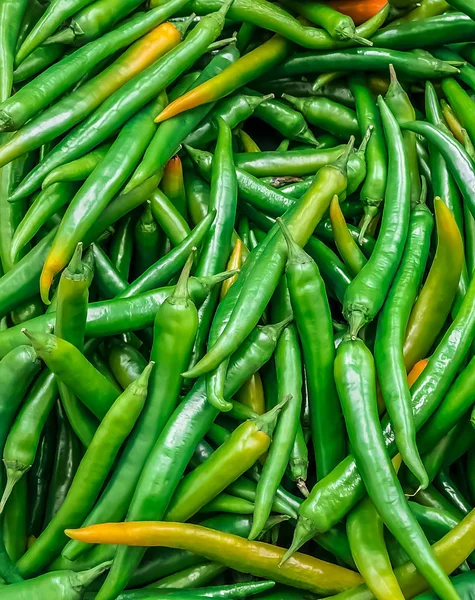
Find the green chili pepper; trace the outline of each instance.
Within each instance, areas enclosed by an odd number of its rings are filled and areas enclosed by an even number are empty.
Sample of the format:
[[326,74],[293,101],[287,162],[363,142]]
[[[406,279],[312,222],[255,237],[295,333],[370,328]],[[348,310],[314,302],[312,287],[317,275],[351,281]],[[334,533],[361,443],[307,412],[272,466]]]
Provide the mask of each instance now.
[[217,214],[212,210],[196,227],[187,237],[166,255],[160,259],[150,267],[130,285],[120,292],[119,297],[131,297],[162,285],[168,281],[185,263],[187,257],[193,248],[199,246],[206,235]]
[[94,285],[98,290],[100,298],[105,299],[110,299],[115,297],[127,288],[127,284],[123,279],[108,257],[99,245],[92,243],[91,248],[94,259]]
[[[171,119],[165,124],[160,125],[141,162],[125,189],[127,191],[140,184],[156,172],[164,168],[167,162],[187,136],[209,112],[213,107],[215,103],[209,103],[187,112],[179,117]],[[239,58],[239,52],[233,44],[219,52],[202,72],[199,78],[192,83],[193,87],[197,86],[218,74]],[[185,186],[187,173],[185,171]]]
[[399,50],[411,50],[432,47],[434,38],[438,39],[437,44],[441,46],[448,44],[475,40],[475,28],[474,21],[461,13],[450,12],[445,14],[411,22],[403,22],[395,24],[391,24],[377,32],[372,38],[374,45],[381,48],[395,48]]
[[[298,336],[295,326],[289,325],[281,335],[277,344],[275,359],[277,379],[278,399],[281,403],[285,397],[289,399],[283,407],[265,463],[257,485],[256,496],[254,504],[254,519],[249,539],[256,539],[263,529],[272,509],[272,505],[276,491],[288,465],[300,418],[302,399],[302,364]],[[275,293],[273,302],[272,315],[272,320],[279,320],[292,316],[292,309],[289,293],[285,279],[282,279]]]
[[46,46],[37,47],[30,56],[17,67],[13,73],[13,82],[18,83],[24,81],[41,73],[47,68],[59,60],[63,55],[65,51],[63,44],[54,44]]
[[404,361],[408,371],[415,363],[426,356],[429,352],[443,326],[448,315],[456,293],[463,265],[464,257],[463,243],[458,226],[449,208],[444,204],[440,198],[435,198],[434,203],[438,237],[436,253],[424,285],[412,309],[406,328],[404,344]]
[[253,465],[259,457],[266,452],[271,444],[271,440],[278,416],[284,404],[282,402],[263,415],[242,423],[218,449],[206,460],[183,479],[178,487],[164,516],[164,520],[180,522],[186,521],[202,507],[214,498]]
[[144,371],[140,378],[135,382],[118,398],[102,421],[80,464],[65,500],[59,510],[34,544],[22,558],[19,564],[20,572],[32,574],[40,570],[53,559],[66,543],[63,531],[70,523],[82,523],[98,496],[120,448],[132,429],[143,408],[147,394],[147,386],[153,362]]
[[338,196],[334,196],[330,205],[330,213],[332,237],[341,256],[348,269],[352,275],[357,275],[361,270],[367,261],[362,251],[359,247],[356,241],[349,230],[339,204],[338,200]]
[[269,99],[269,96],[254,96],[242,94],[238,94],[222,99],[187,137],[184,141],[187,145],[201,147],[212,141],[216,138],[218,130],[216,122],[218,118],[222,118],[232,130],[233,129],[251,116],[256,108],[262,103]]
[[[351,338],[342,342],[338,347],[335,362],[335,379],[344,415],[351,446],[368,492],[379,514],[392,533],[427,579],[431,586],[444,598],[458,598],[455,590],[439,565],[421,529],[409,508],[394,471],[385,447],[379,423],[376,400],[375,370],[372,356],[362,341]],[[366,430],[360,430],[359,423],[365,423]]]
[[187,214],[186,196],[183,177],[183,169],[180,157],[176,154],[166,164],[161,182],[161,188],[166,196],[168,197],[175,207],[186,220]]
[[15,563],[24,555],[27,545],[27,493],[26,480],[22,479],[15,487],[5,509],[2,519],[3,539],[6,552],[11,561]]
[[0,505],[0,512],[2,512],[15,484],[21,479],[26,471],[30,469],[34,461],[44,426],[57,397],[58,392],[55,379],[53,374],[45,370],[35,383],[18,414],[11,428],[5,443],[3,454],[3,460],[7,474],[7,479]]
[[58,182],[81,181],[85,181],[106,156],[110,148],[111,143],[104,143],[96,149],[76,160],[58,167],[49,173],[49,174],[44,180],[42,184],[43,189],[53,184]]
[[109,29],[113,28],[114,24],[121,20],[133,11],[141,4],[141,0],[99,0],[87,5],[76,13],[71,20],[68,27],[48,38],[47,44],[55,43],[81,45],[98,38]]
[[[79,441],[69,423],[65,411],[60,403],[57,404],[58,428],[56,452],[53,457],[55,465],[51,465],[51,481],[49,487],[49,492],[44,513],[44,523],[43,527],[47,526],[57,513],[63,504],[68,493],[77,470],[81,459],[81,446]],[[41,530],[37,532],[36,537],[40,536]]]
[[2,586],[2,596],[7,600],[17,600],[22,597],[38,600],[45,598],[52,600],[78,600],[93,581],[109,567],[110,563],[104,563],[89,570],[78,573],[71,571],[59,571],[51,573],[47,573],[38,577],[6,587]]
[[380,232],[373,253],[364,267],[350,284],[345,295],[343,313],[350,326],[350,333],[354,338],[364,324],[372,320],[381,309],[402,256],[407,235],[410,207],[410,184],[407,158],[405,154],[402,133],[395,118],[380,96],[378,102],[388,147],[389,163],[388,180]]
[[[389,67],[390,75],[390,84],[385,99],[386,103],[400,125],[409,122],[416,121],[416,116],[415,111],[407,94],[399,82],[394,68],[391,64]],[[416,135],[407,130],[403,132],[404,146],[410,177],[411,201],[412,205],[416,204],[419,200],[421,193],[421,182],[418,165],[416,141]]]
[[31,241],[48,219],[58,212],[64,205],[71,201],[78,189],[77,185],[73,183],[56,183],[39,193],[31,205],[18,225],[11,241],[11,245],[10,256],[13,263],[17,262],[21,251]]
[[360,131],[355,112],[344,106],[325,98],[297,98],[285,93],[281,96],[298,109],[304,116],[307,121],[313,125],[323,129],[340,138],[347,139],[352,135],[359,135]]
[[106,58],[135,41],[156,27],[165,20],[174,14],[178,8],[187,4],[188,0],[170,0],[164,6],[138,15],[96,41],[86,45],[52,66],[32,81],[25,85],[9,100],[3,98],[0,107],[0,131],[10,131],[18,129],[32,117],[50,104],[75,84],[96,65]]
[[[63,272],[60,279],[57,295],[56,318],[55,331],[57,336],[72,344],[82,352],[84,345],[89,289],[93,274],[87,264],[81,260],[82,245],[78,244],[76,251],[69,265]],[[70,388],[57,378],[58,391],[68,419],[74,431],[85,447],[89,445],[97,428],[97,422],[91,413],[78,400]]]
[[210,188],[209,184],[199,175],[195,171],[190,161],[187,161],[187,167],[184,174],[184,179],[187,204],[187,209],[191,223],[195,226],[207,215],[209,206]]
[[40,282],[41,293],[44,302],[48,304],[48,294],[52,279],[71,257],[73,249],[78,242],[82,240],[87,231],[105,206],[119,190],[136,165],[152,137],[155,129],[150,117],[154,107],[165,102],[165,98],[162,94],[158,101],[147,106],[134,117],[123,128],[104,159],[71,202],[63,218],[44,266]]
[[28,518],[27,535],[30,536],[38,537],[42,530],[46,509],[56,450],[57,440],[56,415],[52,412],[47,421],[41,437],[37,453],[33,464],[27,475],[27,489],[29,490],[30,500],[28,503]]
[[[427,53],[421,54],[403,52],[396,50],[388,50],[378,47],[375,36],[375,48],[356,48],[345,50],[313,53],[313,52],[298,53],[280,64],[273,72],[273,77],[286,77],[304,74],[333,72],[337,70],[362,71],[387,71],[391,63],[400,74],[416,78],[438,78],[458,73],[458,69],[449,63],[435,58]],[[430,39],[433,40],[434,32],[427,27],[427,31],[431,31]]]
[[363,576],[367,585],[376,598],[391,600],[404,600],[404,597],[395,578],[384,539],[383,522],[371,500],[367,496],[349,514],[346,527],[352,555],[356,563],[358,570]]
[[[260,245],[253,251],[258,258],[255,263],[248,258],[234,287],[240,294],[230,319],[220,337],[200,362],[184,375],[188,377],[194,377],[215,368],[235,350],[256,325],[276,286],[284,269],[287,251],[285,242],[279,229],[275,228],[267,237],[268,243]],[[324,167],[317,173],[312,186],[299,203],[290,209],[284,217],[284,221],[298,244],[303,245],[307,242],[314,228],[321,218],[334,194],[344,192],[347,184],[346,171],[346,163],[353,144],[353,140],[348,147],[347,151],[335,165]],[[300,217],[305,213],[305,223]]]
[[133,234],[135,226],[135,214],[126,214],[120,221],[112,238],[109,253],[111,262],[125,282],[129,280],[133,249]]
[[459,512],[465,516],[469,514],[471,509],[471,506],[462,495],[444,469],[440,470],[435,479],[436,486],[441,490],[441,492]]
[[[187,395],[187,399],[179,405],[162,432],[153,449],[142,472],[127,515],[127,520],[146,519],[150,515],[163,515],[198,442],[205,434],[219,412],[206,400],[206,386],[205,379],[201,378]],[[231,359],[226,379],[225,398],[230,398],[250,376],[269,360],[275,348],[279,335],[288,322],[257,329]],[[143,550],[124,547],[118,550],[113,567],[100,593],[104,598],[112,597],[125,586],[133,571],[143,555]],[[160,464],[159,477],[151,478],[149,472],[157,473],[157,464]],[[177,434],[183,442],[180,446],[176,445]]]
[[140,217],[135,225],[134,236],[133,266],[135,276],[140,276],[153,264],[159,259],[160,255],[161,232],[151,212],[151,205],[147,201],[145,208]]
[[167,237],[173,245],[178,246],[190,233],[190,229],[185,219],[179,211],[165,194],[157,188],[150,197],[151,206],[153,215],[158,223],[165,233]]
[[[181,372],[187,367],[197,328],[198,320],[196,307],[188,296],[188,279],[193,260],[193,253],[189,258],[174,292],[160,307],[155,318],[154,333],[154,343],[151,354],[152,359],[156,359],[156,366],[152,372],[149,388],[149,399],[145,410],[132,436],[125,447],[120,463],[99,502],[87,519],[87,523],[102,522],[111,509],[111,502],[115,505],[113,518],[123,518],[140,475],[141,469],[145,464],[154,444],[175,408],[182,383]],[[71,560],[77,556],[82,546],[70,541],[69,547],[64,550],[64,555]],[[171,347],[176,345],[176,352],[170,352]],[[124,480],[131,483],[126,486]]]
[[65,340],[50,334],[31,333],[25,329],[23,332],[31,342],[38,356],[43,359],[51,371],[78,396],[78,397],[99,419],[103,418],[117,397],[118,391],[82,354],[74,345]]
[[[236,213],[237,197],[237,184],[233,158],[231,130],[225,120],[217,117],[218,136],[216,147],[211,168],[211,185],[209,201],[209,210],[216,210],[216,217],[203,242],[203,249],[199,259],[196,271],[197,276],[204,276],[213,275],[226,267],[227,260],[231,252],[231,240]],[[219,296],[219,290],[216,288],[205,301],[199,311],[199,326],[192,355],[193,361],[199,360],[204,353],[207,338]]]
[[8,144],[3,145],[0,154],[0,163],[6,163],[30,150],[37,148],[46,141],[51,140],[68,131],[87,117],[108,98],[122,86],[143,71],[159,58],[179,43],[186,27],[187,23],[176,27],[170,23],[164,23],[136,43],[106,69],[78,88],[24,126],[17,134],[12,137]]
[[367,175],[360,193],[360,198],[363,203],[365,215],[360,231],[360,242],[372,220],[377,214],[385,193],[387,173],[387,154],[381,118],[376,104],[369,89],[364,75],[353,75],[350,79],[350,88],[355,98],[357,115],[361,136],[372,126],[371,134],[366,152],[367,164]]
[[93,0],[54,0],[46,9],[46,10],[34,26],[20,46],[15,59],[17,66],[26,58],[55,31],[62,22],[79,10],[93,2]]
[[410,318],[411,310],[422,280],[429,253],[433,221],[432,216],[421,198],[421,203],[413,207],[409,222],[408,239],[400,265],[393,281],[378,321],[375,345],[375,359],[381,391],[394,429],[396,445],[401,454],[403,460],[419,481],[423,490],[428,484],[427,475],[421,461],[416,443],[416,434],[409,389],[407,381],[403,347],[408,322]]
[[[304,250],[300,250],[287,228],[281,224],[288,247],[288,256],[286,272],[292,306],[295,315],[297,328],[302,342],[304,363],[306,368],[309,405],[313,442],[318,480],[324,477],[344,456],[345,442],[338,400],[333,378],[332,367],[334,356],[334,347],[332,325],[330,311],[324,285],[317,266]],[[318,344],[314,344],[316,339],[320,340]],[[318,337],[314,336],[318,328]]]
[[[86,337],[100,337],[120,334],[145,328],[152,325],[157,310],[160,305],[169,295],[175,287],[171,286],[150,291],[132,298],[117,299],[110,301],[97,302],[89,305],[86,326]],[[189,284],[189,292],[191,298],[196,305],[201,304],[209,293],[212,287],[234,275],[235,271],[227,271],[218,275],[199,279],[191,278]],[[8,352],[24,343],[24,336],[21,331],[21,324],[0,333],[0,357],[4,357]],[[31,320],[28,325],[30,331],[45,333],[55,324],[55,313],[51,312]]]
[[221,33],[228,4],[224,4],[220,11],[201,20],[185,40],[110,96],[101,106],[60,142],[42,163],[35,168],[16,190],[14,198],[18,199],[36,188],[53,168],[77,158],[91,150],[119,128],[139,109],[143,107],[160,93],[186,69],[190,67],[201,55],[208,45]]
[[[475,292],[475,283],[473,279],[459,310],[459,312],[434,352],[427,366],[411,389],[412,401],[416,430],[421,428],[438,406],[450,387],[469,349],[475,329],[475,311],[472,305],[472,296]],[[354,459],[351,455],[339,464],[332,473],[314,487],[309,497],[301,506],[299,522],[297,528],[296,539],[306,538],[312,532],[326,531],[341,520],[363,495],[364,487],[356,466]],[[383,435],[391,456],[396,453],[393,431],[386,417],[382,422]],[[448,432],[451,425],[441,435]]]

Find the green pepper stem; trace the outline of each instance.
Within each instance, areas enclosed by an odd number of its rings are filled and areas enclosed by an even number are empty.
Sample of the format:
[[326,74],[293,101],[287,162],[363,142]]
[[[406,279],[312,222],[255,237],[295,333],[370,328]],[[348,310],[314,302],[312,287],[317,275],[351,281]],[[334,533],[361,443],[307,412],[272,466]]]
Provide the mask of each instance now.
[[174,299],[181,299],[188,300],[189,295],[188,290],[188,282],[190,275],[191,269],[196,255],[197,249],[196,247],[193,247],[187,260],[183,268],[177,283],[173,292],[171,296]]
[[144,369],[138,378],[129,385],[129,389],[132,393],[140,396],[146,394],[148,386],[149,379],[153,368],[155,364],[155,361],[150,361]]
[[218,12],[218,14],[222,15],[226,15],[232,4],[233,4],[234,0],[226,0],[221,7]]
[[290,316],[280,322],[273,324],[267,325],[260,328],[263,333],[272,339],[277,341],[279,337],[282,332],[293,320],[293,315]]
[[424,175],[421,175],[421,191],[417,205],[426,205],[427,198],[428,192],[428,186],[427,181]]
[[365,314],[359,310],[353,310],[349,315],[348,319],[349,327],[349,335],[352,340],[356,340],[359,332],[366,322]]
[[288,252],[288,263],[294,263],[301,264],[309,262],[312,260],[308,254],[296,243],[284,221],[279,216],[276,220],[283,234],[285,240],[287,244]]
[[299,517],[296,526],[291,546],[281,559],[279,566],[283,565],[284,563],[308,541],[313,538],[316,532],[314,529],[313,524],[309,519]]
[[113,561],[108,561],[101,564],[86,571],[78,572],[72,572],[70,578],[71,576],[71,581],[72,587],[76,590],[80,592],[87,587],[94,581],[105,571],[111,566]]
[[76,248],[67,269],[70,273],[74,275],[78,275],[82,273],[83,269],[82,257],[83,245],[80,241],[76,246]]
[[75,33],[72,28],[68,27],[51,36],[44,41],[43,45],[57,44],[55,43],[70,45],[74,44],[77,37]]
[[306,101],[301,98],[296,97],[285,93],[282,93],[282,98],[286,100],[291,104],[301,111],[304,109]]
[[235,275],[239,274],[240,270],[236,269],[234,270],[230,270],[222,272],[212,276],[207,276],[199,277],[199,281],[204,285],[206,285],[211,288],[220,283],[234,276]]
[[5,466],[7,470],[7,480],[3,494],[0,503],[0,514],[2,513],[9,498],[12,492],[14,487],[22,477],[25,472],[32,466],[30,465],[26,467],[24,466],[20,467],[16,460],[15,462],[18,466],[15,468],[9,467],[6,462]]
[[335,161],[334,166],[342,171],[346,173],[347,164],[350,156],[354,149],[355,137],[351,136],[349,141],[343,154]]
[[370,125],[367,130],[357,151],[359,153],[365,154],[369,142],[371,138],[372,133],[374,129],[374,125]]
[[271,437],[274,431],[277,421],[279,415],[282,409],[292,398],[292,394],[288,394],[284,399],[270,410],[262,415],[257,416],[253,420],[259,430]]
[[207,52],[221,48],[237,41],[236,33],[234,33],[232,37],[219,40],[216,41],[210,44],[207,48]]
[[183,38],[188,29],[195,18],[197,14],[193,13],[187,18],[180,22],[174,23],[175,28],[178,30],[182,38]]
[[351,40],[362,45],[371,47],[372,45],[373,47],[373,42],[355,33],[354,35],[348,36]]

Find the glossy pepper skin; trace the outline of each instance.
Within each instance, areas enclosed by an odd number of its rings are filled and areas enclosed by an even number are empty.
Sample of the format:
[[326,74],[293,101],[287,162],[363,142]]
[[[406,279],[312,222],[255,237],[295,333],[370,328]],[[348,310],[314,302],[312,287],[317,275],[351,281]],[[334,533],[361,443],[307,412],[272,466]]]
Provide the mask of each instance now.
[[[257,487],[254,503],[254,520],[249,539],[256,539],[263,529],[271,513],[273,503],[277,489],[285,473],[296,437],[296,433],[300,420],[302,401],[303,370],[302,361],[297,330],[294,324],[290,324],[280,336],[274,358],[276,367],[278,400],[281,403],[286,400],[278,420],[269,452],[264,463]],[[292,316],[292,309],[286,281],[283,277],[274,295],[271,316],[272,320],[280,320]]]
[[30,174],[22,183],[11,198],[19,198],[35,189],[52,169],[84,154],[103,142],[108,136],[118,130],[137,110],[142,108],[153,99],[199,58],[207,47],[221,32],[228,7],[225,3],[220,11],[204,18],[193,30],[184,41],[114,93],[84,121],[58,144],[40,164]]
[[303,358],[306,370],[311,427],[316,465],[317,479],[323,479],[345,456],[345,440],[344,427],[333,375],[333,364],[335,355],[331,314],[326,293],[326,289],[317,265],[305,251],[301,249],[284,225],[282,225],[288,248],[288,255],[286,267],[286,276],[289,288],[290,299],[303,351]]
[[184,522],[191,518],[198,510],[211,501],[231,483],[237,479],[255,463],[257,459],[268,450],[272,440],[272,435],[283,404],[279,404],[267,413],[244,422],[233,431],[228,439],[206,460],[189,474],[183,478],[175,493],[165,514],[164,519],[173,522]]
[[151,109],[159,103],[163,104],[166,100],[163,95],[159,100],[146,107],[131,119],[127,125],[123,127],[117,138],[104,159],[91,175],[70,203],[59,227],[43,269],[40,281],[40,290],[44,303],[48,302],[49,289],[53,276],[60,271],[71,257],[73,249],[78,242],[82,241],[88,230],[108,203],[118,192],[135,167],[155,132],[155,128],[151,123]]
[[75,84],[96,65],[109,56],[129,45],[156,27],[172,15],[181,6],[187,5],[188,0],[171,0],[166,5],[145,13],[141,13],[116,29],[106,34],[98,40],[79,49],[52,66],[26,85],[8,100],[4,100],[0,106],[0,131],[13,131],[18,129],[32,117],[50,104]]
[[195,525],[172,523],[146,522],[142,523],[112,524],[92,527],[84,530],[68,531],[71,536],[87,541],[103,543],[125,543],[133,545],[163,545],[201,551],[202,555],[217,560],[219,556],[235,569],[289,584],[321,594],[331,593],[357,585],[362,580],[358,574],[343,568],[303,554],[298,554],[280,567],[279,562],[284,553],[284,549],[259,542],[251,542],[230,534],[225,534]]
[[39,600],[47,597],[53,600],[79,600],[87,587],[101,574],[108,568],[109,563],[104,563],[89,569],[91,570],[75,573],[77,572],[67,570],[48,573],[21,583],[17,583],[11,586],[2,586],[2,594],[6,600],[17,600],[20,598],[30,598],[33,600]]
[[415,206],[412,210],[409,223],[408,238],[400,266],[393,281],[384,306],[378,320],[375,347],[375,361],[382,393],[395,433],[396,444],[401,454],[403,460],[425,489],[428,484],[428,478],[420,458],[416,442],[416,433],[404,360],[404,341],[412,307],[422,281],[430,249],[430,242],[433,225],[433,218],[426,205],[422,203]]
[[[167,162],[187,136],[209,112],[215,104],[211,102],[191,110],[178,117],[171,119],[165,124],[160,125],[142,160],[125,189],[128,191],[143,182],[155,172],[164,168]],[[239,58],[239,52],[233,43],[219,52],[203,70],[198,79],[194,81],[191,87],[196,86],[220,73]],[[186,184],[186,171],[185,173],[185,186]]]
[[437,228],[437,249],[430,269],[423,287],[412,309],[407,325],[404,343],[404,357],[406,368],[411,369],[414,364],[428,354],[449,313],[457,291],[464,261],[464,251],[462,238],[457,224],[451,211],[440,198],[435,198],[434,203]]
[[[433,587],[442,598],[459,598],[454,589],[438,563],[418,523],[408,507],[406,499],[395,474],[386,449],[379,423],[376,401],[375,371],[373,357],[362,341],[350,338],[342,342],[338,347],[335,362],[335,380],[344,415],[350,442],[359,469],[369,495],[386,525]],[[365,424],[362,429],[361,423]]]
[[[425,369],[411,389],[413,412],[417,431],[427,421],[440,403],[450,387],[468,351],[475,332],[475,310],[473,304],[475,292],[475,280],[471,284],[457,316],[437,347]],[[339,522],[364,494],[364,486],[352,455],[343,460],[325,479],[315,485],[309,496],[301,506],[299,522],[296,528],[301,530],[301,535],[313,535],[320,531],[326,531]],[[396,454],[394,435],[388,419],[384,418],[382,423],[383,437],[392,457]],[[446,434],[453,425],[449,423],[447,429],[441,431],[440,435]]]
[[65,500],[60,509],[34,544],[21,559],[19,566],[20,571],[30,576],[40,571],[46,565],[55,558],[65,545],[67,540],[64,536],[64,530],[70,522],[82,522],[97,498],[122,444],[130,433],[144,405],[147,394],[147,384],[153,364],[150,364],[144,371],[140,378],[126,390],[119,397],[102,421],[80,464]]
[[87,117],[105,100],[122,86],[140,73],[181,41],[181,31],[169,23],[164,23],[151,32],[144,38],[139,40],[111,65],[80,87],[64,97],[55,104],[30,121],[19,130],[6,144],[2,145],[0,153],[0,164],[6,164],[14,158],[39,147],[46,142],[53,140],[70,130]]
[[355,336],[364,324],[371,321],[382,307],[403,253],[406,240],[410,209],[410,183],[408,167],[401,131],[395,118],[380,96],[378,102],[388,147],[389,165],[388,180],[380,232],[373,253],[364,267],[350,284],[345,295],[343,313],[349,324],[351,336]]
[[[265,243],[261,244],[253,251],[257,257],[255,262],[248,258],[235,285],[239,295],[230,319],[218,340],[201,361],[184,376],[193,377],[215,368],[237,348],[257,323],[275,288],[284,269],[287,251],[283,235],[276,226],[268,235]],[[303,245],[307,242],[314,228],[322,217],[335,193],[342,193],[347,188],[346,163],[352,148],[351,141],[346,154],[334,165],[322,168],[316,175],[312,186],[299,203],[291,208],[284,216],[283,220],[298,244]],[[301,220],[305,213],[305,223]],[[248,300],[252,298],[252,306]]]
[[[56,315],[55,331],[58,337],[64,339],[83,351],[89,294],[89,289],[93,276],[91,268],[82,258],[82,244],[78,244],[75,252],[67,268],[62,272],[57,292]],[[81,404],[69,387],[56,378],[59,394],[68,420],[74,432],[85,447],[89,445],[95,433],[98,424],[95,418],[85,406]]]
[[[158,308],[173,290],[175,286],[169,286],[141,294],[133,298],[116,299],[93,303],[88,306],[86,337],[99,337],[119,334],[142,329],[152,325]],[[196,304],[201,304],[209,293],[213,286],[234,275],[233,270],[202,279],[191,278],[189,285],[190,296]],[[25,337],[21,331],[22,325],[0,332],[0,357],[4,357],[9,351],[23,344]],[[31,320],[28,324],[30,331],[41,332],[46,332],[55,325],[56,318],[55,313],[51,312]]]
[[[144,519],[150,514],[164,514],[175,490],[197,444],[206,433],[219,412],[207,401],[205,380],[201,378],[188,394],[185,402],[179,405],[165,427],[150,454],[134,493],[127,516],[127,520]],[[230,398],[252,374],[261,368],[270,358],[275,348],[279,335],[288,322],[282,323],[257,329],[230,361],[225,388],[225,399]],[[133,571],[143,555],[143,549],[133,549],[121,548],[118,552],[112,569],[100,593],[104,597],[112,597],[125,586]],[[150,473],[157,473],[157,464],[160,464],[159,477],[152,477]],[[177,435],[184,441],[178,448],[176,443]]]

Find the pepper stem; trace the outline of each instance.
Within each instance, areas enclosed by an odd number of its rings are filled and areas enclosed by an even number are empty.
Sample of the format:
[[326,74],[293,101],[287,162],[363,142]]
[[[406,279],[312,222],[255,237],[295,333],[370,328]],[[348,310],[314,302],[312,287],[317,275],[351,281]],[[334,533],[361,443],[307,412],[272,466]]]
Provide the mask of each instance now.
[[263,332],[271,338],[277,341],[282,332],[293,320],[293,314],[288,317],[280,322],[274,324],[268,325],[261,327],[261,331]]
[[232,37],[219,40],[216,41],[212,43],[207,47],[207,51],[209,52],[223,47],[236,42],[237,38],[235,32]]
[[150,361],[136,380],[130,383],[129,389],[133,394],[140,395],[146,394],[148,386],[149,379],[153,368],[155,364],[155,361]]
[[371,125],[370,125],[367,130],[357,151],[359,153],[365,154],[369,142],[373,131],[375,126]]
[[76,246],[75,250],[67,269],[70,273],[74,275],[78,275],[82,273],[83,269],[82,259],[83,245],[80,241]]
[[352,310],[349,315],[348,319],[349,327],[349,334],[352,340],[356,340],[360,330],[364,325],[366,321],[365,316],[362,311],[358,310]]
[[285,240],[287,244],[288,252],[288,262],[295,263],[302,263],[309,262],[310,258],[307,254],[296,242],[292,236],[287,226],[280,216],[276,220],[283,234]]
[[11,468],[6,465],[7,471],[7,480],[3,494],[0,503],[0,514],[3,513],[4,508],[12,492],[14,487],[22,477],[23,475],[30,467],[16,468]]
[[70,45],[74,44],[76,39],[76,35],[74,31],[69,27],[68,27],[49,37],[43,43],[44,45],[57,44],[55,43]]
[[78,572],[73,572],[70,577],[72,586],[76,591],[81,592],[86,588],[102,574],[106,570],[111,566],[113,561],[108,561],[101,564],[86,571]]
[[292,394],[288,394],[284,399],[270,410],[262,415],[257,416],[253,420],[259,430],[271,437],[276,426],[278,417],[282,409],[292,398]]
[[296,552],[308,541],[314,537],[315,532],[311,526],[311,521],[309,529],[305,524],[310,519],[303,519],[299,516],[295,530],[291,546],[281,559],[279,566],[281,566]]
[[355,42],[365,46],[369,46],[369,47],[373,46],[373,42],[355,33],[348,38]]
[[284,93],[283,93],[281,97],[297,108],[298,110],[302,111],[305,105],[305,101],[303,99]]
[[424,175],[421,175],[421,191],[418,202],[415,204],[420,205],[425,205],[427,200],[428,190],[427,180],[426,179]]
[[[174,24],[175,27],[179,32],[182,39],[192,23],[196,16],[196,15],[197,14],[193,13],[189,15],[189,17],[180,22]],[[163,106],[162,109],[164,108]]]
[[183,268],[179,278],[172,295],[174,299],[178,298],[182,299],[187,300],[189,296],[188,286],[188,282],[190,275],[191,270],[196,254],[197,248],[193,247],[187,260]]

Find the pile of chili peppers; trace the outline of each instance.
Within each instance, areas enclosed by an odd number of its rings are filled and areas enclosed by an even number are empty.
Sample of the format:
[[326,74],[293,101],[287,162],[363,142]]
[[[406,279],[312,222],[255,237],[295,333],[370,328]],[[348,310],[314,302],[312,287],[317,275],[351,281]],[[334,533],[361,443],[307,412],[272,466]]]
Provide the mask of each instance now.
[[475,598],[475,8],[474,0],[173,0],[0,0],[0,451],[0,600],[196,600],[204,598],[379,600],[466,600]]

